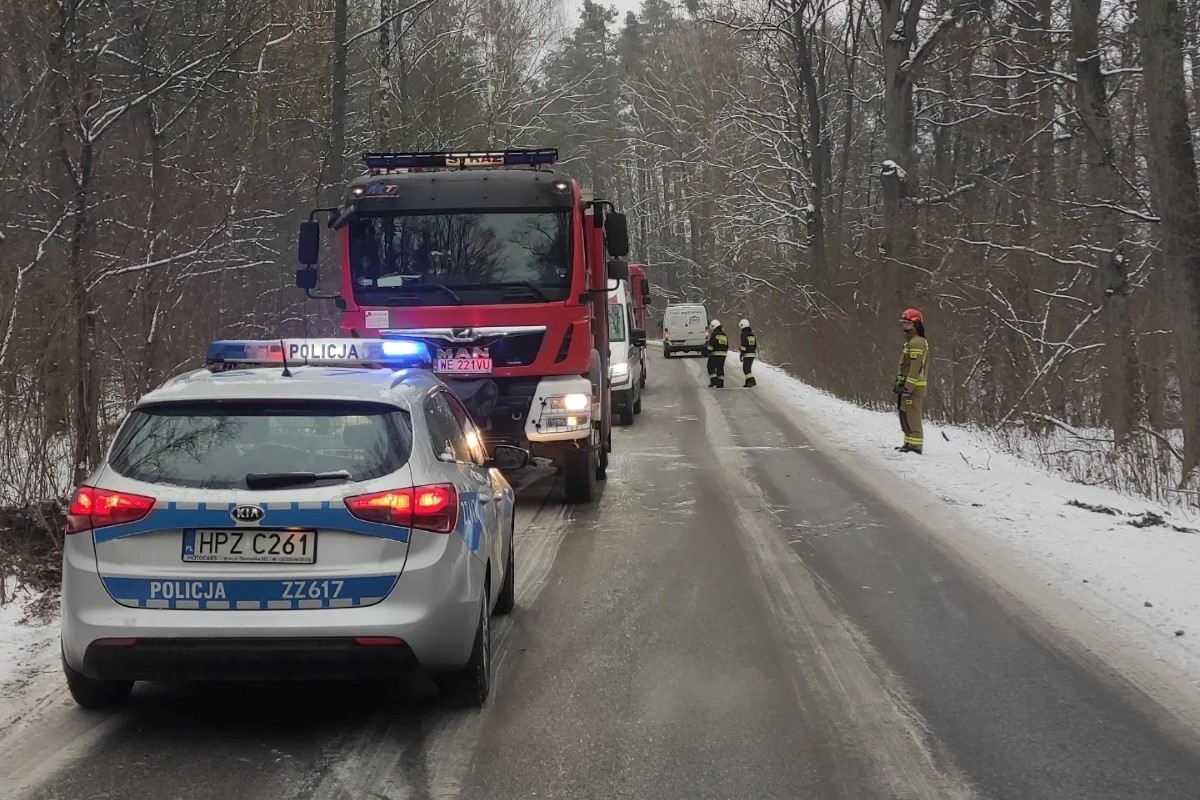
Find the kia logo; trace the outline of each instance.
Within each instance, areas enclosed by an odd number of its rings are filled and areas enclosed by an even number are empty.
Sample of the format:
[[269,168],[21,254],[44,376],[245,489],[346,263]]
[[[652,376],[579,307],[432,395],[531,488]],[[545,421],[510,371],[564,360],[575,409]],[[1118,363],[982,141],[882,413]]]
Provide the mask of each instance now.
[[242,522],[256,522],[261,520],[265,515],[264,509],[256,505],[238,505],[230,512],[231,516],[235,521]]

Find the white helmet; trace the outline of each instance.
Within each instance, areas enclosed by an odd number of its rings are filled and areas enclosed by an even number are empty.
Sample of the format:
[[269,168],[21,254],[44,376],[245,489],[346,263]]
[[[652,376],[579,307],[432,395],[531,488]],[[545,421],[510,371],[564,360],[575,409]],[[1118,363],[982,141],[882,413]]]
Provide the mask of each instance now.
[[710,323],[710,329],[714,329],[720,326],[721,323],[715,317]]
[[748,320],[743,318],[739,323],[739,329],[745,329],[750,327],[750,324]]

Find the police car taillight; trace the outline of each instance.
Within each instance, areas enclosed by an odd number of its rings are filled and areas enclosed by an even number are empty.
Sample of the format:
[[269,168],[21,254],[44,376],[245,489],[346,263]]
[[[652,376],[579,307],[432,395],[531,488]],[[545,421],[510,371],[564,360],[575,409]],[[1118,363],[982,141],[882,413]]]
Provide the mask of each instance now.
[[128,493],[106,490],[82,485],[77,491],[66,516],[66,535],[109,526],[132,523],[140,520],[149,514],[156,502],[154,498]]
[[348,497],[344,501],[351,514],[362,520],[403,527],[410,527],[440,533],[450,533],[457,525],[458,499],[455,487],[449,484],[438,484],[392,490]]

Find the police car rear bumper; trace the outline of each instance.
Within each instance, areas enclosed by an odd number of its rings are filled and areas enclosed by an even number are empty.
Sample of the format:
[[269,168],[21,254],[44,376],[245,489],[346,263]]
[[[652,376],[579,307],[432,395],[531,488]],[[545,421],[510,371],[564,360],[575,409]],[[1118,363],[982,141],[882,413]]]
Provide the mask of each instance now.
[[[209,674],[225,667],[235,679],[264,662],[262,642],[273,640],[294,657],[291,667],[261,677],[290,679],[305,671],[306,642],[320,662],[335,662],[338,651],[327,643],[332,640],[351,641],[359,637],[392,637],[400,639],[422,667],[432,671],[456,670],[468,662],[477,626],[485,572],[484,563],[468,550],[460,537],[416,532],[413,537],[404,571],[387,597],[374,605],[350,608],[275,610],[204,610],[132,608],[118,604],[109,594],[96,571],[91,542],[69,536],[64,554],[62,618],[62,649],[67,665],[89,677],[100,678],[93,670],[101,667],[128,680],[155,680],[165,670],[175,669],[182,652],[214,653],[204,667]],[[362,648],[389,649],[372,653],[347,648],[340,674],[372,674],[381,661],[388,663],[398,654],[386,645],[357,645]],[[137,639],[137,644],[125,646],[95,645],[99,640]],[[229,647],[222,656],[216,655],[220,641]],[[102,646],[106,652],[92,655]]]
[[392,678],[417,667],[418,663],[409,645],[401,640],[361,642],[353,638],[260,638],[254,639],[150,638],[126,646],[90,645],[84,655],[83,673],[100,680],[299,680]]

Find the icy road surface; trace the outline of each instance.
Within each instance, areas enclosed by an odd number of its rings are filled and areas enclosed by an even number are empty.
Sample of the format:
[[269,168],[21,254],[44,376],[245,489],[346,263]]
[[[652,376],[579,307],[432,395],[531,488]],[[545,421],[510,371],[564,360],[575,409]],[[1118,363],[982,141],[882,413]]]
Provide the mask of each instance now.
[[[410,680],[394,698],[373,686],[178,687],[140,684],[128,709],[118,714],[84,713],[57,689],[0,734],[0,798],[254,800],[625,798],[664,800],[831,800],[979,798],[1022,800],[1194,800],[1200,793],[1200,737],[1134,685],[1155,689],[1152,666],[1108,660],[1060,632],[1070,620],[1040,615],[1047,602],[997,550],[969,553],[973,537],[953,537],[955,520],[937,515],[909,484],[857,470],[796,427],[787,403],[770,391],[743,390],[736,375],[722,392],[709,392],[699,359],[664,361],[654,352],[644,413],[633,428],[616,430],[614,461],[602,499],[595,507],[568,509],[544,500],[558,490],[547,480],[523,490],[517,541],[518,610],[495,625],[499,681],[484,712],[445,710],[422,681]],[[1168,705],[1186,711],[1193,699],[1178,693]],[[915,509],[927,517],[927,527],[908,516]]]

